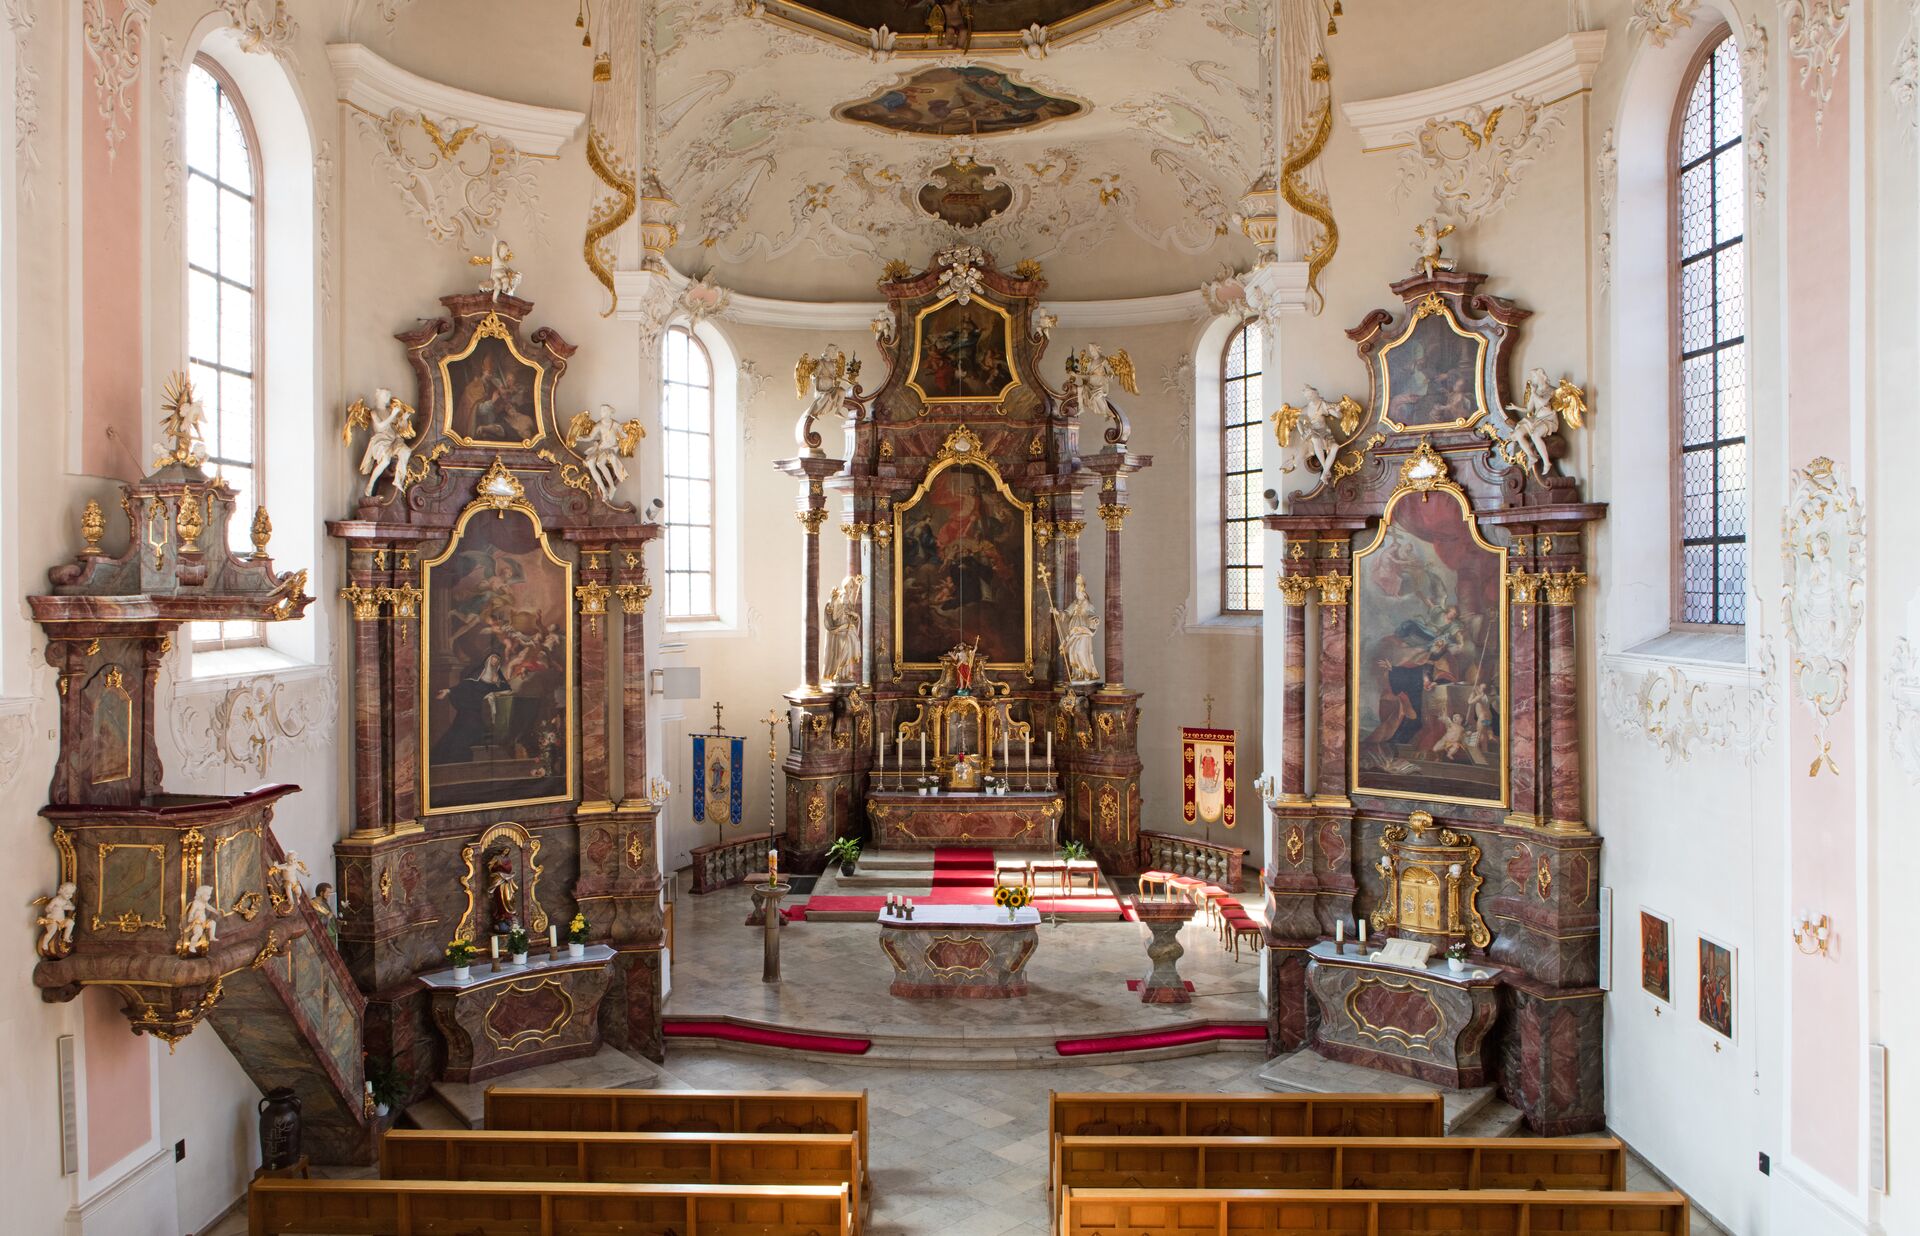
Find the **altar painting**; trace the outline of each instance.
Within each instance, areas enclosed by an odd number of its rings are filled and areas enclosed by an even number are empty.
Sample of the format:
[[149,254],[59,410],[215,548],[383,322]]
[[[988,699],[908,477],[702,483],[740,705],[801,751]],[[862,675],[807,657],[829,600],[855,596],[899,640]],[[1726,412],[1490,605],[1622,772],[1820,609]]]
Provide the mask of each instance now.
[[1012,323],[1007,311],[977,298],[964,305],[951,297],[921,312],[916,320],[913,362],[906,383],[928,403],[997,403],[1022,382],[1014,367]]
[[1072,99],[1053,96],[1022,84],[1003,70],[976,65],[921,69],[868,97],[844,103],[833,110],[836,118],[905,134],[947,137],[979,137],[1027,129],[1085,112],[1087,105]]
[[481,508],[466,515],[444,555],[426,563],[425,635],[423,639],[422,745],[426,754],[425,807],[427,814],[563,800],[570,797],[573,768],[571,566],[551,554],[531,509],[519,505],[500,513]]
[[448,433],[466,445],[533,446],[544,434],[543,397],[544,367],[519,353],[503,327],[490,325],[499,321],[492,316],[482,321],[464,353],[441,359],[442,397]]
[[1428,495],[1407,490],[1390,503],[1374,542],[1354,555],[1356,656],[1353,672],[1353,778],[1357,792],[1503,807],[1507,798],[1507,630],[1502,596],[1505,552],[1481,540],[1462,495],[1442,488]]
[[895,642],[899,664],[906,668],[939,669],[941,656],[958,646],[978,644],[979,660],[991,668],[1022,669],[1031,666],[1030,581],[1031,509],[1008,492],[998,475],[976,464],[939,463],[913,498],[896,508],[895,563],[897,597]]
[[1380,365],[1379,398],[1383,421],[1396,432],[1468,427],[1488,413],[1484,370],[1487,340],[1461,327],[1436,295],[1417,308],[1414,319],[1398,338],[1381,348],[1376,364]]

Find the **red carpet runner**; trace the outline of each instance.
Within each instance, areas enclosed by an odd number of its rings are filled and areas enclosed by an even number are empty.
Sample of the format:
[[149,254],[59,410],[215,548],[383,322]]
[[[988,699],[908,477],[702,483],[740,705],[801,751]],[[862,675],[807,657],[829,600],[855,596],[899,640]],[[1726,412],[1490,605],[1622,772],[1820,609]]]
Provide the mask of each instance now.
[[935,889],[982,888],[992,889],[994,881],[994,860],[992,851],[957,847],[937,847],[934,852],[934,874],[930,886]]
[[745,1026],[723,1021],[666,1018],[663,1023],[663,1036],[710,1039],[792,1050],[854,1055],[864,1054],[872,1047],[869,1039]]
[[1267,1036],[1267,1026],[1260,1022],[1237,1022],[1217,1025],[1188,1027],[1159,1031],[1139,1032],[1056,1040],[1056,1051],[1063,1056],[1093,1055],[1181,1046],[1202,1042],[1230,1040],[1264,1040]]

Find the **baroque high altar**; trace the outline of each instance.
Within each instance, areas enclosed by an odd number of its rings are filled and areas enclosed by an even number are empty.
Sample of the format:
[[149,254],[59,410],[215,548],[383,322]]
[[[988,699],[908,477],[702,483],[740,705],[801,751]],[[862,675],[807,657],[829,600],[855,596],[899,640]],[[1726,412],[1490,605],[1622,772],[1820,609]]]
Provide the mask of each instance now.
[[[860,383],[860,365],[836,348],[799,362],[798,385],[807,404],[797,431],[798,454],[776,466],[801,484],[796,506],[804,544],[801,681],[789,692],[785,845],[796,868],[816,871],[835,837],[868,834],[879,847],[984,846],[1047,848],[1067,838],[1084,842],[1111,872],[1135,871],[1142,810],[1137,732],[1141,694],[1125,686],[1123,542],[1130,477],[1153,461],[1128,449],[1129,423],[1108,395],[1134,386],[1129,358],[1090,346],[1069,358],[1066,387],[1053,393],[1037,374],[1054,321],[1036,302],[1046,283],[1036,263],[1004,272],[979,248],[955,245],[922,272],[891,262],[879,287],[888,303],[872,325],[887,371],[871,394]],[[821,614],[821,538],[833,505],[846,543],[846,567]],[[1101,603],[1092,602],[1082,576],[1081,541],[1091,512],[1105,529]],[[842,422],[846,458],[828,458],[815,422]],[[1081,450],[1082,417],[1105,427],[1099,449]]]

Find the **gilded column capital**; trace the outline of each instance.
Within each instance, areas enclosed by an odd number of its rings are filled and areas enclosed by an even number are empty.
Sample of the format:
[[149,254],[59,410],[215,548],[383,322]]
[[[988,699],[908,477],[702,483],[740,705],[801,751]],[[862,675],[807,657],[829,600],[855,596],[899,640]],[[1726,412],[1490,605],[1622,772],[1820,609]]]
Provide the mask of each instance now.
[[823,508],[813,508],[804,510],[796,511],[796,518],[801,522],[809,536],[817,536],[829,513]]
[[575,594],[579,604],[580,615],[588,620],[589,630],[597,630],[598,618],[607,612],[607,602],[613,590],[604,584],[590,582],[575,587]]
[[1085,520],[1057,520],[1055,526],[1058,535],[1063,539],[1076,540],[1082,535],[1085,529]]
[[422,594],[421,588],[410,585],[383,587],[371,590],[376,594],[376,603],[383,603],[387,605],[391,617],[401,619],[413,619],[418,616]]
[[358,585],[347,585],[340,589],[339,597],[351,605],[354,621],[372,621],[378,618],[381,599],[379,589],[365,587]]
[[1038,546],[1043,549],[1047,548],[1053,538],[1055,531],[1055,526],[1052,521],[1045,519],[1034,520],[1033,528],[1035,539]]
[[1584,571],[1571,570],[1563,572],[1548,572],[1543,578],[1548,605],[1556,607],[1569,607],[1576,603],[1578,591],[1588,581]]
[[623,610],[631,614],[642,613],[652,593],[651,585],[643,580],[639,583],[616,585],[614,591]]
[[1309,594],[1317,584],[1314,576],[1282,574],[1277,581],[1285,604],[1289,607],[1301,607],[1306,604]]
[[1512,604],[1520,606],[1532,606],[1537,604],[1540,590],[1547,578],[1540,574],[1521,571],[1512,571],[1507,574],[1507,586],[1509,598]]
[[1329,573],[1313,577],[1319,591],[1319,603],[1324,607],[1336,607],[1343,606],[1347,603],[1353,582],[1352,576],[1338,573]]
[[1101,503],[1098,509],[1098,513],[1110,532],[1120,532],[1125,519],[1131,512],[1131,505],[1116,503]]

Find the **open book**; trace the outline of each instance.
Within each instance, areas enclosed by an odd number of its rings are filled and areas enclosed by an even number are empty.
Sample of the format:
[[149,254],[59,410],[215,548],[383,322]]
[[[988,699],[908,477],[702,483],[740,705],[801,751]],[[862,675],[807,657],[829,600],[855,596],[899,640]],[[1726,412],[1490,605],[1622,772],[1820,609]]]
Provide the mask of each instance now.
[[1427,966],[1435,946],[1431,943],[1395,938],[1387,941],[1382,949],[1371,954],[1369,960],[1384,964],[1424,970]]

